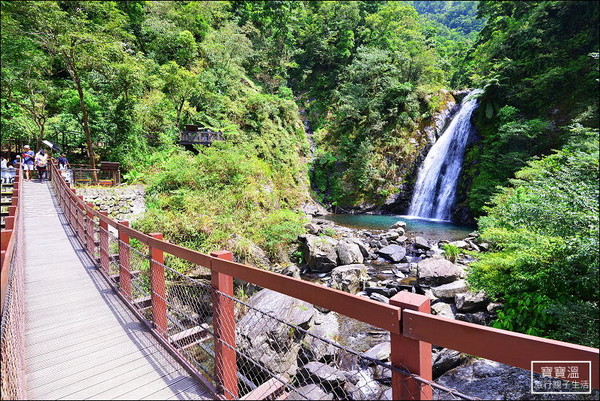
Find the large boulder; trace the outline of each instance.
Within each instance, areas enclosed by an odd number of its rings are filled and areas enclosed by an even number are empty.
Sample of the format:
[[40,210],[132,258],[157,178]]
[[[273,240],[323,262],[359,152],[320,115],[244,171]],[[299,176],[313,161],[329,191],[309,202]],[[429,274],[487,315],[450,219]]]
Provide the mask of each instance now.
[[303,345],[305,348],[305,353],[308,354],[311,360],[320,361],[327,361],[332,359],[339,348],[320,339],[323,338],[334,343],[339,334],[339,324],[338,315],[334,312],[330,312],[323,314],[319,313],[315,314],[313,325],[308,329],[308,333],[312,334],[312,336],[306,336]]
[[475,293],[467,292],[465,293],[460,293],[455,295],[455,302],[457,310],[461,312],[471,312],[479,310],[484,310],[489,302],[489,298],[482,292]]
[[465,280],[458,280],[453,282],[445,284],[435,287],[431,287],[432,292],[437,298],[448,299],[454,298],[458,293],[463,293],[467,290],[467,286]]
[[[258,310],[251,309],[244,315],[237,325],[236,340],[240,353],[248,358],[246,366],[251,366],[256,363],[265,367],[276,374],[286,374],[293,377],[297,369],[297,358],[300,347],[300,340],[288,326],[266,315],[267,313],[281,320],[298,326],[304,329],[309,329],[317,312],[311,304],[268,289],[264,289],[250,297],[246,303]],[[251,371],[245,374],[253,374]]]
[[[486,400],[520,400],[543,399],[557,399],[556,395],[550,396],[537,396],[531,393],[531,375],[529,371],[485,359],[481,359],[467,365],[457,367],[440,376],[435,382],[448,388],[455,389],[460,393]],[[448,394],[440,393],[437,399],[447,399]],[[576,395],[571,397],[567,395],[560,399],[576,399]]]
[[339,241],[335,247],[338,257],[339,263],[342,265],[359,264],[363,263],[364,259],[363,255],[360,248],[358,244],[350,242],[344,241]]
[[363,356],[373,359],[381,361],[385,361],[389,360],[391,353],[391,343],[388,341],[375,345],[364,353],[363,352]]
[[466,362],[469,358],[464,354],[463,354],[458,351],[445,348],[438,350],[434,350],[432,357],[432,371],[434,379],[438,377],[444,373]]
[[431,248],[430,244],[428,242],[425,238],[418,236],[414,239],[414,247],[420,249],[426,250],[430,250]]
[[318,236],[308,234],[299,236],[305,260],[309,269],[315,272],[329,272],[338,265],[336,247],[338,241],[328,236]]
[[405,259],[406,253],[406,248],[402,246],[393,244],[384,247],[378,250],[377,253],[389,260],[395,263],[401,262]]
[[362,290],[364,284],[368,279],[367,269],[365,265],[361,264],[349,264],[351,265],[338,266],[331,271],[331,288],[337,289],[354,294],[361,290]]
[[462,269],[448,260],[441,258],[427,258],[418,262],[418,281],[422,284],[437,286],[455,281],[462,275]]
[[367,258],[369,255],[369,250],[368,248],[363,241],[358,238],[352,237],[348,237],[350,238],[345,239],[345,241],[355,244],[358,246],[364,258]]
[[446,303],[442,302],[436,302],[435,304],[431,305],[431,312],[436,315],[442,317],[454,319],[455,317],[455,307],[451,304]]

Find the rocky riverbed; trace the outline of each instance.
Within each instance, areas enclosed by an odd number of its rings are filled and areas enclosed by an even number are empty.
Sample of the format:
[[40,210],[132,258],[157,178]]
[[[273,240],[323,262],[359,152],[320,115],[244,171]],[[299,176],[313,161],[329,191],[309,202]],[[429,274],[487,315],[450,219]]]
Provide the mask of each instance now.
[[[408,233],[402,220],[382,231],[352,229],[336,225],[328,220],[314,219],[306,226],[308,233],[299,237],[304,263],[286,268],[282,273],[298,277],[388,304],[390,298],[402,290],[427,295],[431,301],[431,313],[437,315],[487,326],[501,305],[493,303],[483,293],[470,291],[464,279],[474,258],[467,251],[486,251],[489,245],[480,241],[476,231],[459,241],[433,241]],[[377,363],[390,363],[390,334],[369,325],[267,290],[262,290],[251,297],[248,302],[257,309],[264,309],[283,321],[294,321],[303,331],[289,335],[289,328],[282,325],[243,325],[245,332],[238,333],[242,353],[264,360],[270,370],[279,373],[298,386],[291,398],[328,399],[391,399],[391,372]],[[441,385],[467,395],[484,399],[532,399],[530,388],[531,373],[524,370],[463,354],[458,351],[432,346],[433,379]],[[445,256],[443,245],[449,243],[458,253]],[[445,399],[450,394],[434,390],[434,399]],[[252,312],[242,318],[249,321],[258,318]],[[358,354],[347,353],[337,345],[353,350]],[[537,399],[556,399],[548,396],[536,394]],[[316,339],[312,335],[323,338],[333,344]],[[571,395],[561,399],[574,399]]]

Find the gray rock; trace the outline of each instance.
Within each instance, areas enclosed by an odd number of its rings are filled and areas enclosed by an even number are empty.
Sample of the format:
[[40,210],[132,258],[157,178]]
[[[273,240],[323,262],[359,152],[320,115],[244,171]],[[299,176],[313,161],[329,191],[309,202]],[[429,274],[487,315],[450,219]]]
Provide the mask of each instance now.
[[468,289],[464,280],[458,280],[453,282],[445,284],[435,287],[431,287],[434,296],[439,298],[446,299],[454,298],[456,294],[463,293]]
[[374,346],[364,353],[362,354],[366,357],[377,360],[381,361],[385,361],[389,360],[391,352],[391,345],[389,341],[384,342]]
[[388,298],[390,298],[398,293],[398,289],[397,288],[375,287],[367,287],[363,290],[370,295],[375,293],[378,294],[382,295]]
[[354,237],[349,237],[346,241],[357,245],[359,248],[364,258],[368,257],[369,255],[369,250],[365,244],[364,243],[364,242],[359,239]]
[[381,294],[373,293],[369,295],[369,298],[379,302],[385,303],[389,304],[389,299]]
[[469,246],[472,249],[478,252],[480,252],[480,248],[471,240],[469,239],[465,239],[465,241]]
[[308,384],[313,383],[318,384],[324,388],[324,389],[331,390],[341,387],[346,379],[345,375],[342,372],[331,366],[320,362],[312,361],[304,365],[298,369],[297,377],[300,381]]
[[345,382],[344,388],[345,392],[350,395],[350,399],[355,400],[375,400],[382,390],[381,386],[374,380],[372,369],[366,369],[362,369],[358,371],[352,372],[352,381]]
[[364,261],[363,255],[358,245],[354,243],[346,242],[345,240],[337,243],[335,248],[337,253],[339,262],[341,265],[360,264]]
[[304,226],[310,235],[311,234],[316,235],[320,233],[321,231],[321,226],[320,228],[317,224],[310,222],[312,223],[308,223]]
[[[323,314],[315,314],[314,323],[307,331],[314,336],[326,339],[334,343],[339,334],[339,322],[338,315],[334,312],[330,312]],[[319,361],[332,359],[338,350],[335,346],[312,336],[307,336],[302,344],[306,349],[305,351],[309,353],[313,360]]]
[[295,389],[285,398],[288,400],[333,400],[334,396],[331,394],[327,393],[316,384],[309,384]]
[[455,317],[455,307],[452,305],[447,303],[441,302],[436,302],[435,304],[431,305],[431,310],[432,314],[434,314],[438,316],[443,317],[454,319]]
[[417,248],[427,250],[431,249],[431,247],[426,239],[422,237],[418,236],[414,239],[414,246]]
[[420,283],[436,286],[452,282],[458,279],[462,273],[462,269],[448,260],[441,258],[428,258],[420,261],[418,264],[418,278]]
[[[295,374],[297,367],[297,356],[300,348],[299,339],[295,338],[294,333],[289,330],[289,326],[283,324],[274,319],[266,318],[264,314],[251,309],[242,318],[236,328],[236,342],[241,353],[246,355],[276,373],[286,373],[291,375]],[[271,290],[263,289],[248,299],[248,304],[259,310],[270,314],[283,321],[308,329],[311,325],[316,312],[310,304]]]
[[279,271],[280,274],[291,277],[300,279],[301,278],[300,273],[300,268],[296,265],[293,264],[288,266]]
[[433,353],[432,358],[432,368],[433,378],[435,379],[444,373],[462,364],[468,360],[467,356],[457,351],[445,348]]
[[398,232],[394,231],[389,231],[385,233],[380,236],[384,239],[385,239],[389,241],[397,239],[400,235]]
[[487,243],[483,242],[478,245],[482,251],[488,251],[490,247],[489,243]]
[[482,325],[487,325],[487,321],[489,320],[489,314],[486,312],[478,312],[474,313],[456,313],[455,316],[456,320],[459,320],[471,323]]
[[396,239],[395,242],[399,244],[401,244],[405,243],[408,239],[405,235],[402,235]]
[[469,247],[467,243],[467,242],[459,240],[460,241],[453,241],[448,244],[455,246],[460,249],[466,249]]
[[331,271],[331,288],[337,289],[354,294],[362,289],[365,283],[368,279],[367,270],[366,266],[362,264],[349,264],[351,265],[338,266]]
[[[531,394],[531,375],[529,371],[483,359],[484,360],[476,360],[469,364],[455,368],[440,376],[435,382],[446,387],[454,389],[464,394],[486,400],[520,400],[545,399],[577,399],[575,395],[549,395],[544,396]],[[444,393],[439,396],[444,398]]]
[[410,263],[401,263],[395,265],[398,270],[404,273],[409,273],[411,272],[411,268]]
[[495,314],[502,308],[503,304],[499,303],[489,303],[487,306],[486,310],[491,314]]
[[399,245],[389,245],[377,251],[377,253],[390,260],[395,263],[402,262],[406,255],[406,248]]
[[402,221],[397,221],[397,222],[393,224],[390,228],[390,229],[394,229],[399,228],[406,229],[406,222]]
[[337,266],[337,257],[336,246],[339,241],[327,236],[317,236],[306,234],[299,237],[302,247],[304,255],[304,258],[310,270],[314,272],[330,272],[333,268]]
[[489,298],[482,292],[474,293],[469,292],[465,293],[460,293],[455,295],[455,302],[457,310],[461,312],[471,312],[485,308],[489,302]]

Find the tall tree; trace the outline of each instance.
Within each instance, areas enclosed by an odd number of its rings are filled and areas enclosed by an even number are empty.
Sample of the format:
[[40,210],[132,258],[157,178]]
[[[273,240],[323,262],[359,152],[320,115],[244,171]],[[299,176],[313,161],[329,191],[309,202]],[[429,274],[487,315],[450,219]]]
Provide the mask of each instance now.
[[12,2],[9,7],[14,7],[13,15],[21,16],[20,27],[23,34],[32,38],[40,47],[58,60],[65,68],[78,94],[81,113],[81,124],[85,135],[89,162],[92,169],[96,169],[96,158],[89,118],[89,113],[85,98],[85,74],[95,68],[99,68],[111,59],[111,53],[122,51],[117,40],[125,35],[124,27],[125,23],[125,16],[116,8],[114,3],[104,2]]

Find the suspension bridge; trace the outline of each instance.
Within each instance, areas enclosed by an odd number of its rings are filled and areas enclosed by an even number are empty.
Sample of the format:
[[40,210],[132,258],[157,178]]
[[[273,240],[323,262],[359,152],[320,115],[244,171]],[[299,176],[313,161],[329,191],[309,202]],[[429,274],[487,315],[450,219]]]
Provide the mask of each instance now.
[[[51,163],[49,183],[23,182],[20,171],[12,184],[2,236],[2,266],[1,383],[2,399],[423,399],[472,398],[432,382],[431,344],[437,345],[529,370],[533,361],[590,361],[589,386],[598,389],[598,349],[495,329],[430,315],[428,297],[402,291],[385,304],[312,283],[233,262],[233,254],[224,251],[205,254],[164,241],[160,233],[145,234],[130,227],[128,221],[116,221],[84,202]],[[379,360],[275,316],[271,311],[260,310],[234,296],[234,278],[385,330],[390,348],[389,360]],[[292,355],[291,364],[282,369],[259,356],[275,351],[280,355]],[[200,272],[195,279],[184,275],[172,266],[183,264]],[[254,327],[264,337],[244,339],[245,325]],[[305,354],[327,348],[326,355],[309,360]],[[247,346],[249,340],[262,350],[258,355]],[[344,362],[353,358],[353,368]]]

